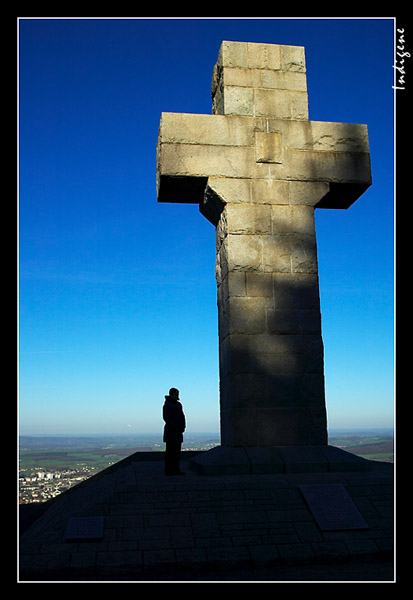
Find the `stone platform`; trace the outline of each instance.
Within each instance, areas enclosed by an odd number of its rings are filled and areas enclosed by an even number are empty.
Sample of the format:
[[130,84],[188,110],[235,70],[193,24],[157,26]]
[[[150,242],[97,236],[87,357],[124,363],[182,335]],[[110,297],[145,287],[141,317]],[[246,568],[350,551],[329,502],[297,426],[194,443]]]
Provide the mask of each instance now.
[[262,447],[225,447],[219,446],[208,451],[200,453],[190,460],[190,467],[201,475],[230,475],[263,474],[340,472],[369,471],[372,467],[372,462],[333,446],[327,445],[325,446],[296,446]]
[[[141,582],[192,581],[393,581],[393,465],[369,461],[369,471],[314,471],[304,466],[296,472],[202,475],[189,464],[197,458],[184,452],[181,464],[185,476],[165,477],[161,457],[143,453],[137,453],[57,497],[20,537],[19,581],[137,581]],[[348,494],[366,525],[361,528],[329,530],[320,526],[303,493],[307,486],[317,489],[327,484],[339,484]],[[73,519],[86,518],[84,530],[73,530]],[[71,538],[67,537],[69,523],[72,527]],[[209,453],[200,453],[198,463],[204,457]]]

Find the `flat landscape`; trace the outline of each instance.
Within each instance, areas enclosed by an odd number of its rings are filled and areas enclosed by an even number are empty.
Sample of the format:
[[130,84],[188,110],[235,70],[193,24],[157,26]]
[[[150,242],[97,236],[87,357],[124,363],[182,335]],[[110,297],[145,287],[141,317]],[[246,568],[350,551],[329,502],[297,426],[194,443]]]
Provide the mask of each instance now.
[[[19,436],[19,465],[20,473],[28,474],[32,471],[38,470],[54,472],[85,467],[96,472],[136,452],[164,452],[165,445],[162,441],[162,435],[114,435],[62,436]],[[183,446],[183,450],[207,450],[219,444],[219,436],[215,434],[195,434],[187,436]]]
[[[99,435],[95,436],[20,436],[19,452],[20,470],[43,469],[47,471],[53,471],[74,468],[80,466],[87,466],[96,470],[100,470],[136,452],[163,451],[164,447],[161,437],[155,435],[129,436],[110,436]],[[332,432],[329,436],[329,444],[343,449],[368,459],[389,462],[393,462],[394,451],[393,432],[349,432]],[[206,450],[220,444],[219,434],[195,434],[186,436],[183,446],[183,450]]]
[[381,433],[373,434],[361,432],[357,434],[338,434],[329,436],[329,443],[340,448],[369,460],[375,460],[383,462],[394,462],[394,440],[393,433]]

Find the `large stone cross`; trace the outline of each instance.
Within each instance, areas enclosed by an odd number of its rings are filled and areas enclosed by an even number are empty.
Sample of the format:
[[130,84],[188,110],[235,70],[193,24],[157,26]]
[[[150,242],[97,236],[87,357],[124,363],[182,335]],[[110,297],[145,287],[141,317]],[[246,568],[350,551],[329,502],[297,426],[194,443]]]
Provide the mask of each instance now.
[[221,446],[226,447],[322,446],[328,444],[324,384],[324,369],[314,212],[315,208],[348,208],[371,184],[370,162],[367,129],[365,125],[309,121],[304,47],[223,41],[212,78],[213,115],[162,113],[157,151],[158,166],[157,185],[159,202],[198,203],[201,212],[216,228],[220,380]]

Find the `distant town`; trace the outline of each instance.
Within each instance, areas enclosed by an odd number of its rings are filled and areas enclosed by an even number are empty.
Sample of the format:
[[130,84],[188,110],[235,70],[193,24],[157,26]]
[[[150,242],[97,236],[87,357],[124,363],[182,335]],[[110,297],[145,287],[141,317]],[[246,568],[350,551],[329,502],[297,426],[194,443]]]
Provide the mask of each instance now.
[[92,467],[85,466],[79,468],[48,471],[44,471],[37,467],[29,469],[19,469],[19,503],[27,503],[44,502],[58,495],[91,476],[97,471]]
[[[58,495],[135,452],[163,452],[165,446],[159,436],[106,435],[86,436],[20,436],[19,443],[19,504],[44,502]],[[208,450],[220,444],[219,434],[195,434],[187,437],[182,448],[183,452],[190,450]]]
[[[23,504],[45,502],[130,455],[136,452],[163,452],[164,445],[158,436],[143,435],[139,436],[106,435],[84,436],[60,436],[19,436],[19,503]],[[387,462],[394,462],[394,443],[392,430],[379,430],[381,431],[335,432],[329,435],[329,444],[339,447],[365,458]],[[208,450],[220,444],[219,434],[194,434],[187,435],[182,448],[183,452],[190,450]]]

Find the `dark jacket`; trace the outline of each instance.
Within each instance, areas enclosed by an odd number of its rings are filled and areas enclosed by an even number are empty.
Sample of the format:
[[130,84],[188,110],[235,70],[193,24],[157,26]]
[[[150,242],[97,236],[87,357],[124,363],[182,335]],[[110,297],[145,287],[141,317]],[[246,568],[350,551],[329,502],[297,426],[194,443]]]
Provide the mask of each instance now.
[[166,443],[182,443],[183,439],[183,432],[185,431],[186,425],[185,417],[183,411],[182,404],[178,401],[169,396],[165,396],[165,401],[163,407],[163,419],[165,422],[163,440]]

